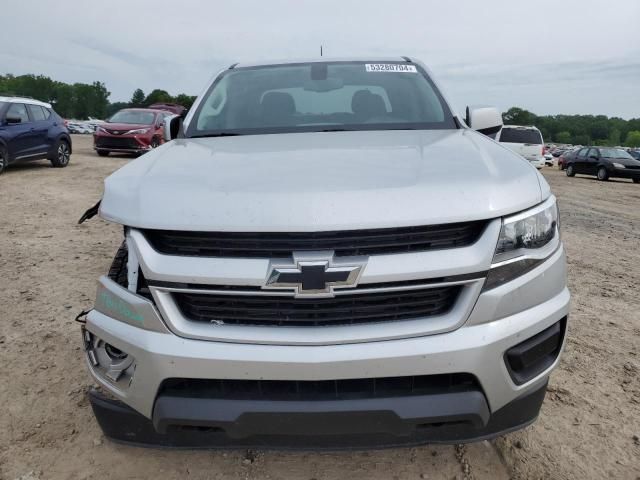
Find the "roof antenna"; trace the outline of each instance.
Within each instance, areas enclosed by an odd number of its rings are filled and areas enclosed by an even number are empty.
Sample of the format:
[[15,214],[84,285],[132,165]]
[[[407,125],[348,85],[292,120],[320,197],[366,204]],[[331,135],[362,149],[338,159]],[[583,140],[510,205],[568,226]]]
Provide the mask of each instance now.
[[322,58],[323,54],[323,47],[321,44],[320,49],[320,55]]

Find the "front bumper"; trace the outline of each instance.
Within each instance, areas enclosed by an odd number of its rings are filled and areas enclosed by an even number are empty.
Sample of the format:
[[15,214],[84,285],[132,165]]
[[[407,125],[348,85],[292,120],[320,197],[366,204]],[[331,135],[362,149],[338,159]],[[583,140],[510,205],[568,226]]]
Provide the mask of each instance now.
[[[449,421],[444,417],[435,422],[430,418],[403,417],[398,414],[399,402],[395,399],[389,399],[382,405],[371,406],[359,405],[356,411],[310,413],[307,406],[289,402],[288,411],[238,415],[238,407],[227,404],[223,410],[220,405],[193,402],[181,406],[192,415],[197,415],[202,425],[193,425],[188,428],[168,428],[162,432],[155,428],[154,423],[122,402],[108,398],[96,390],[91,390],[89,396],[94,413],[106,436],[115,442],[155,447],[196,448],[329,449],[363,449],[418,445],[428,443],[462,443],[487,439],[525,427],[536,419],[545,395],[547,383],[545,382],[534,390],[519,397],[492,414],[484,424],[479,424],[472,418]],[[487,408],[483,398],[468,399],[451,396],[437,400],[415,397],[414,410],[433,410],[433,402],[440,406],[447,405],[448,409],[468,409],[467,400],[472,400],[473,406],[479,409]],[[230,425],[242,429],[251,435],[231,435],[224,428]],[[231,422],[218,419],[230,415]],[[305,409],[304,418],[298,412]],[[460,417],[451,414],[451,419]]]
[[[92,405],[105,434],[118,441],[186,447],[235,445],[306,446],[313,448],[408,444],[431,442],[459,442],[485,438],[523,427],[534,420],[540,407],[549,375],[559,360],[559,351],[545,368],[523,382],[516,382],[505,361],[506,351],[556,324],[568,315],[570,297],[565,285],[566,274],[564,252],[561,248],[544,263],[521,277],[480,295],[465,324],[453,331],[425,336],[359,343],[320,345],[247,344],[183,338],[168,330],[150,302],[106,280],[102,279],[131,311],[110,300],[114,311],[108,315],[96,310],[88,314],[86,329],[95,336],[135,358],[134,373],[127,382],[113,383],[88,360],[89,369],[96,382],[119,400],[113,402],[92,393]],[[384,403],[333,404],[291,401],[286,404],[232,401],[233,405],[206,398],[177,401],[161,394],[161,387],[167,379],[287,380],[310,381],[452,374],[468,373],[477,379],[480,394],[469,392],[461,397],[433,396],[417,401],[412,397],[385,399]],[[160,326],[149,330],[151,324]]]
[[619,168],[613,168],[610,173],[611,178],[612,177],[630,179],[640,179],[640,169],[633,169],[627,168],[623,169]]
[[114,152],[123,152],[127,153],[144,152],[151,149],[150,143],[152,139],[138,135],[111,135],[102,134],[98,135],[94,135],[94,150],[98,151],[98,150]]

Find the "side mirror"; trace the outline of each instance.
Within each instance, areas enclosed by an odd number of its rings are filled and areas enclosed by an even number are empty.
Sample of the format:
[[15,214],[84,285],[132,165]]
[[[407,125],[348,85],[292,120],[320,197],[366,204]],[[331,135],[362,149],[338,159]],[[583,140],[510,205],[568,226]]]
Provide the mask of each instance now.
[[7,116],[6,119],[6,123],[9,124],[18,124],[22,122],[22,119],[19,117],[11,117]]
[[469,127],[477,131],[486,135],[495,135],[502,128],[503,124],[502,117],[499,111],[495,107],[479,106],[468,106],[466,110],[466,122]]
[[168,142],[176,138],[182,134],[182,128],[183,120],[181,116],[174,116],[165,118],[164,123],[164,140]]

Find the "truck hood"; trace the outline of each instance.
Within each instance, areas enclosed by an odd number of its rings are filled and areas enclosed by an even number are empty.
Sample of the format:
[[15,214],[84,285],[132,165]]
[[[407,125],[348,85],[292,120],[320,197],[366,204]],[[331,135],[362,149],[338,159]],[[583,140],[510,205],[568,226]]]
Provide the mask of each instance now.
[[550,194],[547,183],[529,162],[488,138],[471,130],[333,132],[280,134],[174,140],[135,160],[107,178],[99,214],[105,219],[129,226],[144,228],[201,231],[314,231],[424,225],[493,218],[525,209],[542,201]]

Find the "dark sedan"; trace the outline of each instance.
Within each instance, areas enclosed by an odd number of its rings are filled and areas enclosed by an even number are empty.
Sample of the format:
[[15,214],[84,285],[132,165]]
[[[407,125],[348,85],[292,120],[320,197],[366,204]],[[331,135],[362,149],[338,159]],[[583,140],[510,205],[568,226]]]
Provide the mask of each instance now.
[[566,172],[567,176],[571,177],[577,174],[595,175],[600,181],[605,181],[611,178],[625,178],[632,179],[634,183],[640,183],[640,161],[635,159],[627,152],[621,149],[616,148],[598,147],[586,147],[579,150],[570,160],[566,161]]

